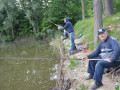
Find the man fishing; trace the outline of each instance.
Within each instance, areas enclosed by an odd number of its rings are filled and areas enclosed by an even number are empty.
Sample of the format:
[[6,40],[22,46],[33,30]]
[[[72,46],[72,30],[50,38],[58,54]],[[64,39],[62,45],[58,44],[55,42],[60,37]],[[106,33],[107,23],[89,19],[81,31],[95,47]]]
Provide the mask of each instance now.
[[67,17],[66,19],[65,17],[64,22],[65,23],[66,23],[64,27],[60,26],[58,26],[58,29],[63,30],[65,29],[69,31],[68,32],[70,33],[71,47],[70,51],[71,53],[74,49],[75,50],[74,35],[74,30],[72,24]]
[[[82,60],[89,59],[97,59],[95,60],[89,60],[88,67],[88,71],[87,71],[89,74],[89,76],[85,79],[88,80],[92,79],[96,82],[92,85],[94,86],[91,86],[91,89],[94,90],[102,86],[103,85],[102,82],[102,78],[104,71],[105,68],[109,68],[116,67],[120,65],[120,58],[119,60],[120,54],[120,47],[117,40],[115,38],[111,37],[107,34],[107,32],[104,28],[100,28],[102,29],[98,30],[98,34],[101,41],[98,45],[95,51],[94,51],[90,54],[82,58]],[[102,60],[96,60],[98,59],[104,59]]]

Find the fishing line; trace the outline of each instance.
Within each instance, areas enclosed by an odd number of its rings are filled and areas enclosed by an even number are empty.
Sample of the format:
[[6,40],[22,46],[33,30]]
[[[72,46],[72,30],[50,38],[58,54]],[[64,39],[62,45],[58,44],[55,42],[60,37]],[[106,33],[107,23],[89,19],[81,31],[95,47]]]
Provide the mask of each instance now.
[[13,60],[41,60],[39,59],[46,60],[58,60],[62,59],[69,60],[83,60],[81,59],[76,59],[64,58],[37,58],[25,57],[0,57],[0,59],[4,59],[5,60],[6,59],[11,60],[15,59]]
[[[39,59],[46,60],[58,60],[62,59],[69,60],[83,60],[80,58],[75,59],[71,58],[73,59],[69,58],[37,58],[25,57],[0,57],[0,59],[9,59],[7,60],[11,59],[24,60],[41,60]],[[89,60],[108,60],[106,59],[86,59]]]

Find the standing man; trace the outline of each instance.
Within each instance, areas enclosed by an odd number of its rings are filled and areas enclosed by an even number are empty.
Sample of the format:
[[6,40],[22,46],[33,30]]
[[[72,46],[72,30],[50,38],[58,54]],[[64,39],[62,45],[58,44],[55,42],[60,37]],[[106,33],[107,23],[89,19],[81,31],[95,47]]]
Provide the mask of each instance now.
[[67,17],[66,19],[65,17],[64,22],[65,23],[66,23],[64,27],[60,26],[58,26],[58,29],[64,30],[63,29],[69,30],[68,31],[70,34],[71,43],[71,47],[70,51],[71,53],[74,49],[75,50],[74,35],[75,37],[74,32],[74,30],[72,24]]
[[[90,54],[84,57],[83,56],[83,60],[88,59],[97,59],[95,60],[89,60],[88,67],[88,71],[89,75],[86,79],[86,80],[93,79],[95,82],[91,88],[93,90],[94,90],[102,86],[103,85],[102,82],[102,78],[104,71],[105,68],[109,68],[116,67],[120,65],[120,58],[119,60],[120,54],[120,48],[118,42],[115,38],[108,36],[107,32],[104,28],[100,28],[102,29],[98,30],[98,34],[101,41],[98,45],[95,51],[94,51]],[[98,59],[104,59],[102,60],[96,60]]]

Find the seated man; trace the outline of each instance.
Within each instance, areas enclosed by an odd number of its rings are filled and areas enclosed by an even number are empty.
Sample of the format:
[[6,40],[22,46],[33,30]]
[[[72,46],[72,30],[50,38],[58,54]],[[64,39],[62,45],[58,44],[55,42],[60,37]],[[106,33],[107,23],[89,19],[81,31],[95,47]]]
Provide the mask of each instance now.
[[[90,54],[82,58],[84,59],[81,60],[90,59],[97,59],[95,60],[89,60],[88,66],[88,70],[89,76],[85,79],[87,80],[91,79],[92,79],[92,77],[95,82],[91,88],[93,90],[94,90],[102,86],[103,85],[102,82],[102,77],[104,72],[104,68],[107,68],[116,67],[120,65],[119,57],[120,55],[120,48],[118,42],[115,38],[108,36],[107,31],[103,28],[99,30],[98,29],[98,33],[100,40],[101,38],[101,41],[98,45],[95,51],[94,51]],[[104,59],[102,60],[96,60],[98,59]]]

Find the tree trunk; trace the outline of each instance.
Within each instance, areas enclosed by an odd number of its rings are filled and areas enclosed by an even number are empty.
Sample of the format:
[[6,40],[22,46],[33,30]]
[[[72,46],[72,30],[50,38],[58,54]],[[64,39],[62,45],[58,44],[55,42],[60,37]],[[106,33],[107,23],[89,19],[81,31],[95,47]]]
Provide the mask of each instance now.
[[93,2],[94,16],[94,48],[97,44],[98,40],[98,31],[101,27],[102,29],[102,0],[94,0]]
[[112,15],[114,11],[113,6],[113,4],[112,0],[103,0],[104,12],[104,16],[107,17],[111,16]]
[[11,30],[12,40],[16,39],[15,38],[13,26],[13,20],[11,20],[10,13],[6,4],[5,5],[5,9],[7,13],[7,15],[11,25]]
[[24,5],[21,0],[19,0],[20,5],[24,11],[26,15],[29,20],[31,25],[32,25],[34,34],[36,35],[38,30],[38,25],[36,25],[35,20],[34,22],[28,14],[27,15],[27,10],[26,10]]
[[[12,36],[13,41],[15,38],[13,26],[13,23],[11,28]],[[12,23],[12,22],[11,21],[11,23]]]
[[82,8],[82,19],[85,20],[85,9],[84,4],[84,0],[81,0]]

